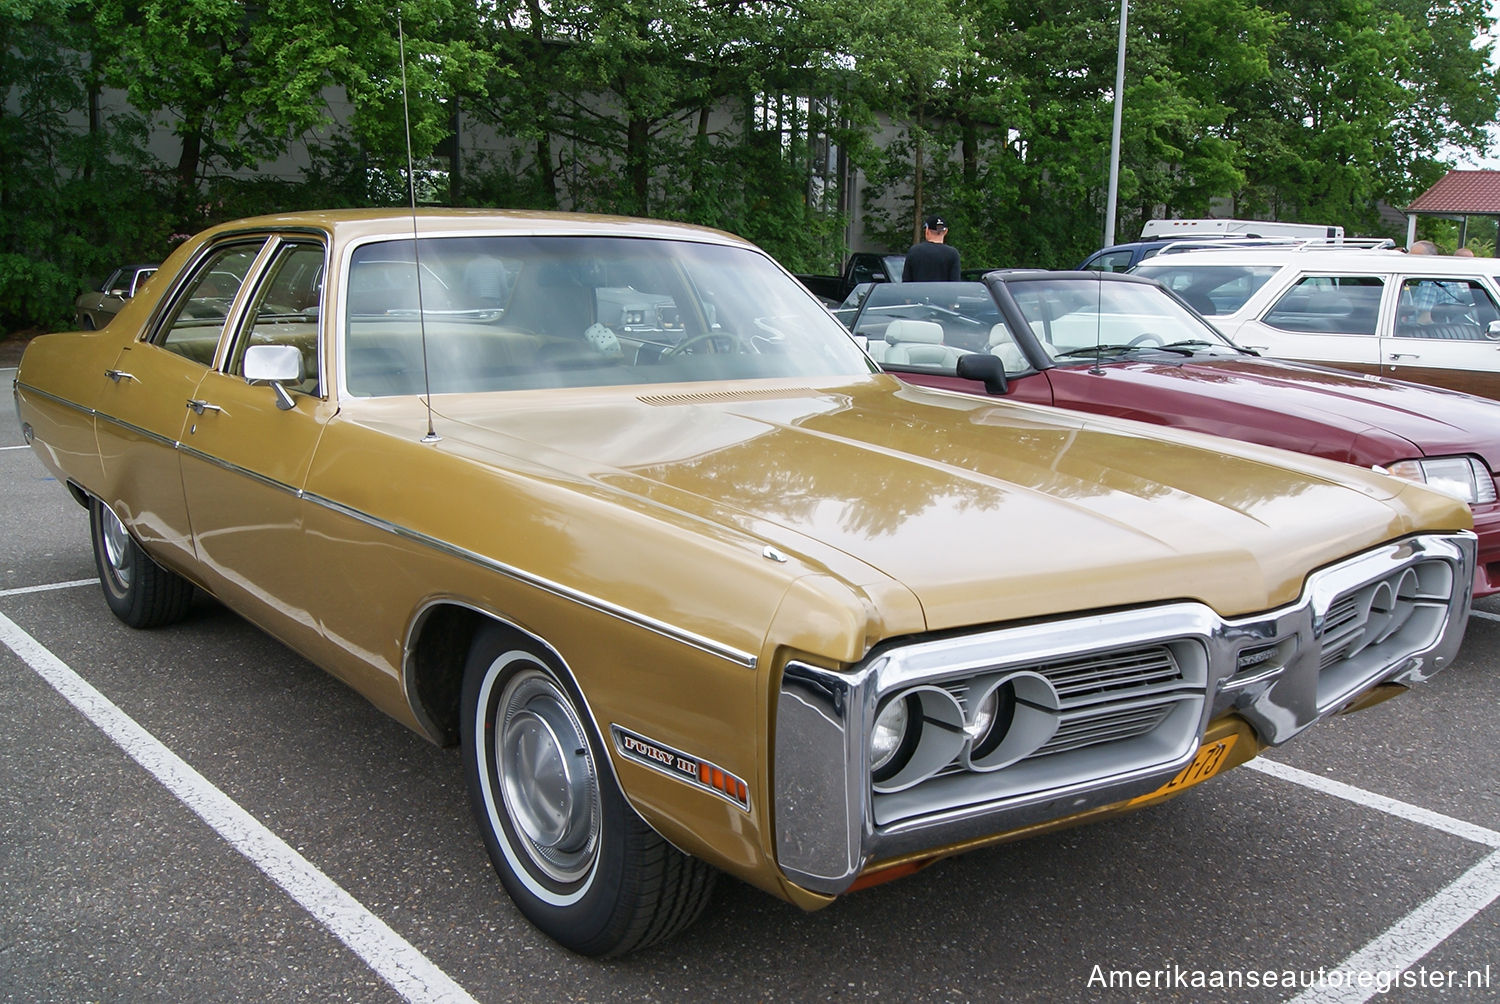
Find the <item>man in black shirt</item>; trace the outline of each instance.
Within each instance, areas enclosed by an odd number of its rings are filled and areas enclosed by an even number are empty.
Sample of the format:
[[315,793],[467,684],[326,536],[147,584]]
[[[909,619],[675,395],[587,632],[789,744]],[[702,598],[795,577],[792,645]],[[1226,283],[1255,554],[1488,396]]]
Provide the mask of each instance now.
[[933,214],[924,219],[924,241],[914,245],[907,253],[902,274],[902,282],[937,281],[960,281],[960,255],[956,248],[946,245],[945,241],[948,228],[945,220],[939,215]]

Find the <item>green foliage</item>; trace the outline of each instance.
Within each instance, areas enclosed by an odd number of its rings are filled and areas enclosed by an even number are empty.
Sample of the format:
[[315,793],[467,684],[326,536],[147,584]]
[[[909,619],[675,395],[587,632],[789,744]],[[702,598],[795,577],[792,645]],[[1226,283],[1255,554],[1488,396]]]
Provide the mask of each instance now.
[[[72,295],[121,261],[162,258],[179,235],[227,218],[298,208],[406,204],[408,157],[415,159],[421,201],[650,215],[699,223],[747,235],[797,271],[833,271],[850,250],[846,222],[859,218],[865,243],[897,251],[909,245],[921,214],[943,211],[966,266],[1071,266],[1102,242],[1120,0],[1078,0],[1064,8],[1019,0],[770,0],[757,4],[614,0],[404,0],[398,10],[380,0],[94,0],[0,0],[0,247],[6,248],[0,319],[8,328],[65,321]],[[1354,232],[1381,233],[1381,204],[1403,205],[1443,175],[1448,157],[1485,149],[1500,103],[1486,0],[1131,0],[1116,233],[1125,240],[1152,216],[1218,213],[1339,224]],[[1457,229],[1425,218],[1420,226],[1455,247]]]
[[0,252],[0,329],[8,332],[36,326],[60,326],[71,318],[73,301],[78,292],[73,277],[54,264],[24,255]]

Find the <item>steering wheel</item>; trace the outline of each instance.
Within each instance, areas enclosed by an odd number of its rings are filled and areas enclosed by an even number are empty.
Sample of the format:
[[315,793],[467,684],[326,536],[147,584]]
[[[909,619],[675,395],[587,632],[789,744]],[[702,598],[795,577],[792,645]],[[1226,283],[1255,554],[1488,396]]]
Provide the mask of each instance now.
[[1159,335],[1149,332],[1145,332],[1134,337],[1127,343],[1131,348],[1142,344],[1151,343],[1158,345],[1165,345],[1164,341]]
[[662,352],[662,358],[691,353],[696,345],[712,342],[717,339],[721,339],[730,347],[721,349],[716,347],[715,351],[721,353],[744,352],[751,351],[741,336],[735,333],[720,330],[705,332],[689,337]]

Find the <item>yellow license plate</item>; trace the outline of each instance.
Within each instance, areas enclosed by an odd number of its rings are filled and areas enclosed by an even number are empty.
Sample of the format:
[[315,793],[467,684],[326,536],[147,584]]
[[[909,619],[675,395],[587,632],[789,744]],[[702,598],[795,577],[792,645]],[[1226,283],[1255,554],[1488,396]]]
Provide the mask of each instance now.
[[1178,792],[1210,778],[1220,771],[1228,761],[1230,751],[1239,737],[1235,734],[1201,746],[1193,761],[1171,780],[1151,793],[1131,800],[1130,805],[1149,801]]

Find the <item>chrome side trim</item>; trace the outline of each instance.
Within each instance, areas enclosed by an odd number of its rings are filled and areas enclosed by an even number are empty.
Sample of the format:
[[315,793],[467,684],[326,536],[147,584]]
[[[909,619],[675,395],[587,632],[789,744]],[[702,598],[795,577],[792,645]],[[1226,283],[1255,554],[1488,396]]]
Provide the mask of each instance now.
[[179,442],[176,447],[180,455],[192,458],[214,467],[246,478],[260,485],[298,499],[307,499],[305,493],[283,482],[268,477],[260,473],[211,455]]
[[[1467,532],[1421,534],[1372,549],[1310,574],[1299,599],[1279,609],[1230,620],[1195,602],[1067,618],[932,640],[888,643],[843,672],[794,662],[784,672],[774,713],[772,776],[777,864],[790,881],[821,894],[843,893],[868,864],[930,851],[1067,817],[1152,793],[1193,760],[1209,724],[1230,714],[1246,721],[1262,743],[1277,746],[1381,684],[1423,682],[1454,661],[1469,614],[1477,537]],[[1053,671],[1072,660],[1130,652],[1146,645],[1169,649],[1182,672],[1177,681],[1120,690],[1123,705],[1136,706],[1145,689],[1164,695],[1166,714],[1150,732],[1036,753],[988,773],[966,769],[966,754],[914,784],[875,786],[869,767],[868,738],[878,707],[917,688],[951,687],[955,693],[971,681]],[[1393,582],[1417,598],[1403,626],[1386,634],[1363,625],[1355,634],[1377,636],[1352,648],[1329,615],[1364,602],[1367,624],[1379,622],[1381,608],[1369,613],[1371,594],[1394,595]],[[1107,708],[1114,698],[1101,690],[1086,700]],[[1423,579],[1420,589],[1408,589],[1418,572]]]
[[644,629],[661,636],[753,670],[759,661],[756,656],[603,599],[522,570],[459,546],[379,518],[354,508],[309,492],[298,491],[299,497],[356,521],[459,559]]
[[93,409],[87,409],[42,391],[35,391],[40,395],[189,456],[377,529],[459,559],[649,631],[657,635],[752,670],[759,664],[757,654],[744,651],[584,592],[533,574],[443,540],[396,524],[327,498],[267,477],[262,474],[205,453],[180,442]]
[[[21,390],[91,417],[96,417],[99,413],[94,409],[63,398],[30,384],[23,382],[16,378],[13,385],[14,393],[18,396]],[[16,404],[19,410],[19,399]]]

